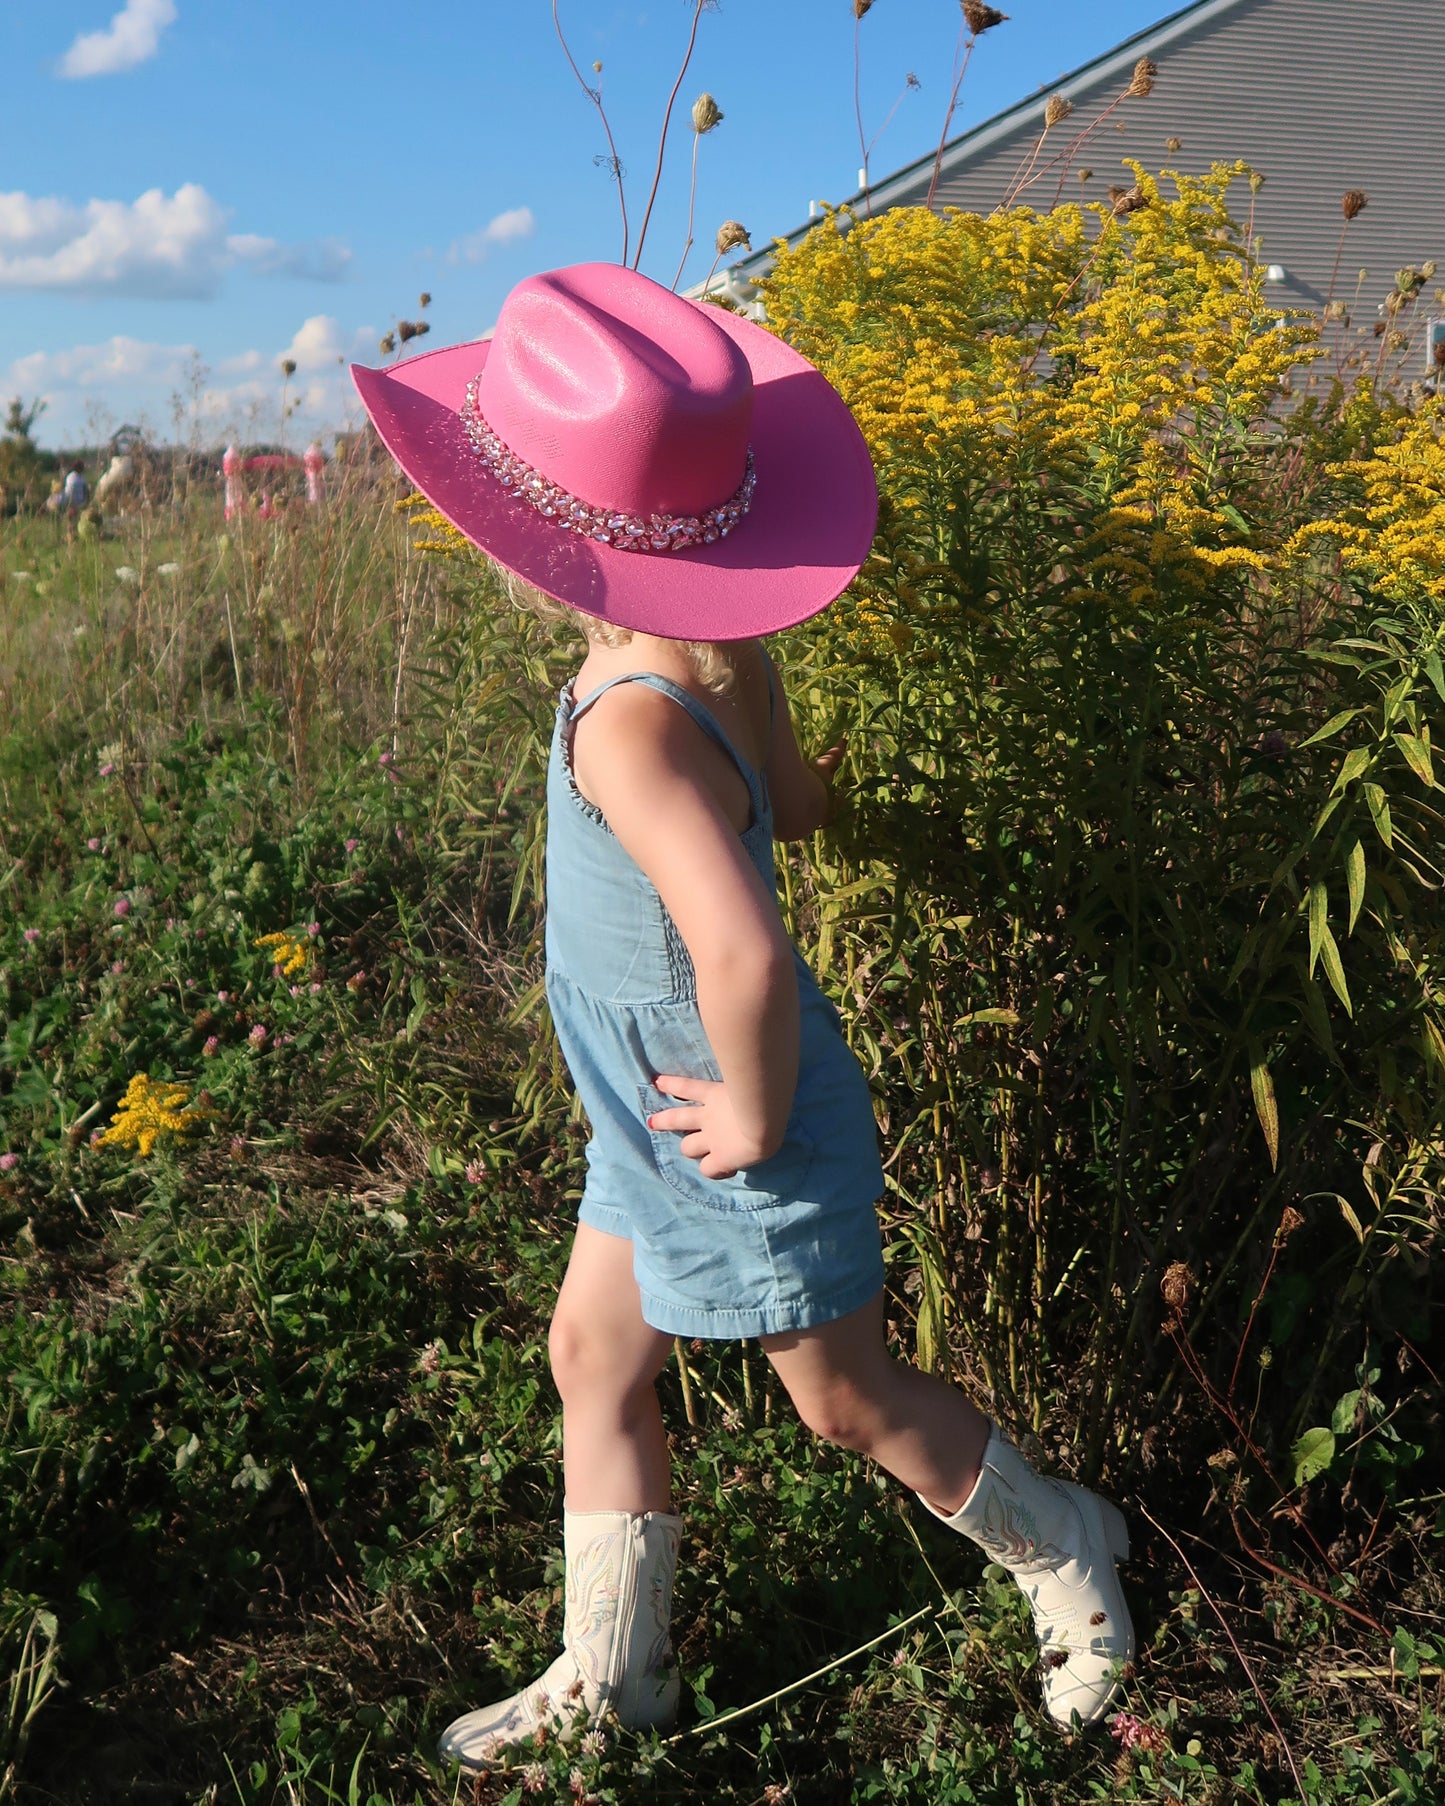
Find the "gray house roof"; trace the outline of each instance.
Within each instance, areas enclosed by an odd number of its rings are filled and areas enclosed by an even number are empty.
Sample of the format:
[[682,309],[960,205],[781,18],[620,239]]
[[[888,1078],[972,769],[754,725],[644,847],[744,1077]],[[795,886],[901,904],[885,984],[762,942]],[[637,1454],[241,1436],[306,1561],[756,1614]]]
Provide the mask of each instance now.
[[[1263,261],[1284,271],[1275,292],[1294,305],[1320,305],[1326,297],[1343,221],[1340,198],[1348,188],[1365,191],[1369,203],[1348,227],[1334,293],[1353,305],[1356,326],[1373,320],[1400,266],[1436,259],[1445,283],[1445,5],[1435,0],[1199,0],[951,141],[945,148],[934,205],[987,213],[1001,204],[1042,129],[1045,100],[1055,92],[1073,102],[1074,113],[1051,133],[1039,162],[1046,170],[1019,198],[1043,211],[1060,198],[1105,199],[1108,187],[1132,182],[1120,159],[1132,155],[1148,169],[1202,173],[1215,161],[1244,159],[1266,179],[1255,200],[1254,227]],[[932,154],[873,184],[865,204],[872,211],[924,203],[933,174]],[[1141,55],[1159,64],[1154,92],[1119,104],[1064,167],[1068,146],[1120,93]],[[735,264],[712,284],[743,300],[773,258],[766,248]],[[866,200],[860,191],[844,204],[861,216]],[[809,221],[785,235],[794,244],[809,230]],[[1240,184],[1235,207],[1246,210],[1250,195]],[[1078,168],[1092,167],[1093,177],[1081,185]],[[1165,149],[1171,137],[1183,141],[1179,152]]]

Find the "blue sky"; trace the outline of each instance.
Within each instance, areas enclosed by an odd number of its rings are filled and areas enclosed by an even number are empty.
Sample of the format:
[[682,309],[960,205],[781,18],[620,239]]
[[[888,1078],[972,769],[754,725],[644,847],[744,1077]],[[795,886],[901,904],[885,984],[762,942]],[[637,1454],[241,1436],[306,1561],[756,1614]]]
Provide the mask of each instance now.
[[[71,444],[137,420],[163,439],[277,436],[283,355],[297,359],[291,439],[343,425],[354,409],[340,359],[376,360],[376,339],[430,291],[431,348],[487,331],[509,286],[533,270],[621,253],[615,192],[593,160],[606,142],[553,37],[549,0],[306,0],[58,0],[0,7],[0,66],[7,76],[0,120],[0,396],[45,397],[41,441]],[[856,187],[859,153],[853,102],[853,24],[851,0],[725,0],[705,15],[682,91],[641,267],[670,284],[685,240],[691,100],[709,90],[726,117],[700,144],[696,241],[683,284],[705,276],[718,223],[738,218],[760,244],[806,217],[810,198],[840,200]],[[600,59],[604,94],[624,164],[633,225],[645,208],[664,103],[687,39],[691,0],[562,0],[561,19],[583,71]],[[955,131],[1028,94],[1178,8],[1168,0],[1003,0],[1011,21],[982,37],[964,85]],[[872,155],[874,178],[932,149],[942,122],[959,19],[957,0],[877,0],[862,22],[864,128],[876,132],[912,71],[918,78]]]

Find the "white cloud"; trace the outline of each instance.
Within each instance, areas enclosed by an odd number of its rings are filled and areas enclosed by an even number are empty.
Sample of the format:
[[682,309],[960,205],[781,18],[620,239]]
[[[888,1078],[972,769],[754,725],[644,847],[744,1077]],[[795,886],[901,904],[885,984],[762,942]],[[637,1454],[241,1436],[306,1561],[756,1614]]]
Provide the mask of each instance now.
[[174,0],[127,0],[122,10],[114,15],[108,28],[78,35],[61,60],[58,71],[65,78],[80,79],[123,72],[151,59],[157,53],[161,34],[177,17]]
[[54,197],[32,197],[20,192],[0,193],[0,289],[200,299],[217,294],[225,270],[240,263],[263,275],[277,274],[336,281],[350,262],[350,252],[335,239],[287,246],[273,239],[226,233],[229,213],[199,185],[188,182],[169,196],[152,188],[132,202],[92,200],[80,205]]
[[193,345],[146,342],[119,335],[102,343],[23,355],[0,369],[0,394],[42,399],[46,404],[41,429],[46,444],[74,444],[106,434],[119,420],[139,423],[159,439],[173,438],[178,417],[182,438],[197,429],[203,439],[275,439],[280,432],[281,361],[290,357],[298,367],[286,393],[293,410],[284,430],[288,444],[350,424],[358,406],[344,363],[375,348],[376,329],[368,325],[349,333],[333,316],[317,314],[305,320],[284,349],[268,351],[252,348],[221,359],[209,371]]
[[482,262],[494,247],[532,236],[535,230],[535,218],[530,208],[525,206],[501,212],[484,227],[453,242],[447,254],[447,261],[452,264]]

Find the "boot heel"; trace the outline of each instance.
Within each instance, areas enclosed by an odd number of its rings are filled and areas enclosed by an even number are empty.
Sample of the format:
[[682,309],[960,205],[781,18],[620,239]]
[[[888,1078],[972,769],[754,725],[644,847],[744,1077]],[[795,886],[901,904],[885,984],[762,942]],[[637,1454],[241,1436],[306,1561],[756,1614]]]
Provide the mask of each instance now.
[[1116,1562],[1126,1562],[1129,1556],[1130,1540],[1127,1522],[1120,1510],[1108,1500],[1100,1499],[1099,1503],[1106,1542],[1110,1553]]

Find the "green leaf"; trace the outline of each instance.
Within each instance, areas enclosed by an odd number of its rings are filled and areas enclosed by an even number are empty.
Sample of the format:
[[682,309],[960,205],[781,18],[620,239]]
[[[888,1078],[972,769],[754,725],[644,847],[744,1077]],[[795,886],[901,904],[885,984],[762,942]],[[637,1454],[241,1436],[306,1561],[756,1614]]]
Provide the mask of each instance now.
[[1364,1229],[1356,1212],[1344,1197],[1336,1193],[1336,1200],[1344,1218],[1355,1234],[1359,1242],[1363,1245],[1365,1238]]
[[1360,1389],[1355,1388],[1342,1395],[1335,1405],[1331,1417],[1331,1427],[1336,1436],[1346,1436],[1352,1433],[1355,1425],[1356,1410],[1360,1396]]
[[1377,784],[1368,783],[1363,786],[1364,796],[1381,839],[1386,846],[1393,848],[1392,829],[1389,806],[1383,788]]
[[1352,1005],[1342,963],[1337,944],[1327,925],[1322,928],[1320,939],[1320,958],[1327,978],[1347,1013],[1353,1015]]
[[1346,868],[1349,902],[1348,934],[1353,934],[1363,901],[1366,875],[1365,857],[1362,844],[1357,837],[1347,856]]
[[1373,762],[1373,752],[1367,748],[1354,748],[1346,756],[1335,781],[1334,790],[1341,790],[1365,771],[1370,768]]
[[1279,1116],[1276,1096],[1267,1061],[1262,1051],[1252,1047],[1251,1052],[1250,1080],[1256,1112],[1270,1153],[1272,1168],[1277,1169],[1279,1150]]
[[1308,895],[1309,949],[1308,976],[1313,977],[1323,938],[1327,932],[1328,898],[1326,884],[1321,880],[1316,880],[1310,884]]
[[1443,701],[1445,701],[1445,672],[1438,652],[1432,649],[1425,655],[1424,666],[1427,675]]
[[1334,1433],[1326,1427],[1318,1426],[1305,1431],[1291,1449],[1295,1486],[1299,1485],[1327,1471],[1335,1455],[1336,1441]]
[[1343,710],[1334,715],[1320,728],[1301,742],[1300,747],[1307,747],[1326,741],[1362,712],[1358,707]]
[[1435,788],[1431,751],[1428,741],[1416,734],[1399,731],[1393,737],[1416,775],[1427,788]]

